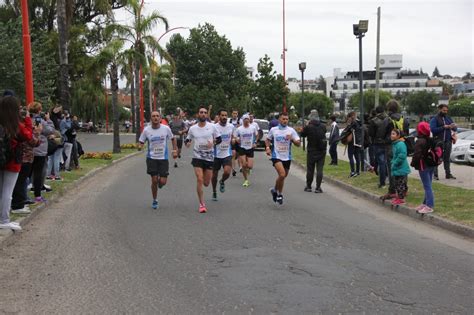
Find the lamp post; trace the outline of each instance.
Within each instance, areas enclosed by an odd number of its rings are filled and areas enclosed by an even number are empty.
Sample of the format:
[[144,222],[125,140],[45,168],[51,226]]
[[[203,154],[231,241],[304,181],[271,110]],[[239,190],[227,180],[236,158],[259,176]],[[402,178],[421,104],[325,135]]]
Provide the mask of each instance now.
[[[299,69],[301,72],[301,89],[302,93],[301,100],[301,114],[302,124],[302,128],[304,128],[304,72],[306,68],[306,62],[303,62],[299,63]],[[303,137],[303,150],[305,150],[305,141]]]
[[32,66],[31,45],[29,29],[29,19],[28,4],[27,0],[21,0],[22,29],[23,37],[24,66],[25,83],[26,97],[26,104],[28,105],[34,101],[33,79]]
[[[283,0],[283,49],[281,59],[282,57],[283,63],[283,77],[285,85],[285,90],[287,85],[286,80],[286,50],[287,52],[286,45],[286,25],[285,6],[285,0]],[[286,96],[284,96],[283,99],[283,103],[282,112],[287,112],[286,100]]]

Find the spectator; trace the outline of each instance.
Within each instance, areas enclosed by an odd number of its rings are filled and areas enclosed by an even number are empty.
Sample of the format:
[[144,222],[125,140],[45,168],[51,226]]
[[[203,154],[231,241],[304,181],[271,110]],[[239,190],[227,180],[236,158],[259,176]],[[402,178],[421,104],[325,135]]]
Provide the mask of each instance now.
[[336,117],[337,116],[333,115],[330,118],[331,122],[329,138],[329,143],[330,147],[329,149],[329,153],[331,157],[331,161],[330,165],[337,165],[338,163],[337,147],[339,140],[339,129],[338,125],[336,121]]
[[434,204],[434,196],[432,188],[432,183],[434,171],[435,167],[427,165],[425,162],[425,159],[428,154],[429,147],[432,140],[430,137],[430,125],[426,122],[420,122],[417,127],[417,140],[415,144],[415,151],[412,159],[411,166],[415,168],[419,172],[420,178],[423,184],[424,192],[424,199],[422,204],[416,208],[419,213],[429,213],[433,212]]
[[35,198],[35,202],[41,202],[46,201],[41,196],[41,192],[43,187],[44,181],[44,169],[47,164],[48,146],[48,138],[53,134],[54,130],[54,125],[50,118],[49,113],[45,113],[42,117],[42,104],[38,102],[33,102],[29,108],[30,114],[32,114],[32,118],[36,125],[41,124],[42,126],[42,131],[39,137],[40,145],[34,148],[33,151],[34,157],[32,165],[32,179]]
[[375,118],[377,114],[375,109],[372,109],[369,116],[365,121],[367,125],[368,134],[368,138],[370,142],[369,149],[368,147],[369,162],[372,170],[378,175],[378,169],[377,171],[378,166],[375,157],[375,149],[372,137],[369,135],[370,131],[370,125],[371,120]]
[[[362,126],[361,122],[357,118],[356,112],[350,112],[347,117],[348,130],[352,133],[352,138],[350,142],[349,140],[348,147],[348,155],[351,169],[350,178],[355,177],[360,175],[360,171],[361,165],[364,161],[361,161],[362,141]],[[354,157],[356,164],[354,166]]]
[[387,125],[388,121],[387,116],[384,112],[383,106],[378,106],[375,111],[376,111],[376,116],[370,120],[369,135],[372,140],[375,162],[377,172],[379,177],[379,188],[385,187],[386,183],[387,174],[386,153],[387,149],[386,148],[388,144],[386,139]]
[[[452,133],[457,131],[457,126],[453,121],[448,115],[448,105],[443,104],[438,106],[439,111],[437,115],[433,117],[430,121],[430,128],[434,138],[439,141],[443,142],[443,161],[446,179],[457,179],[452,174],[450,168],[450,157],[452,149]],[[435,167],[434,172],[434,178],[439,181],[438,171],[438,167]]]
[[[34,125],[32,138],[30,141],[26,141],[21,144],[22,158],[22,162],[20,171],[13,191],[11,209],[12,207],[12,213],[17,214],[27,214],[31,212],[27,203],[28,197],[27,193],[28,179],[30,176],[32,165],[34,159],[33,148],[39,146],[41,142],[40,142],[39,138],[42,131],[42,124]],[[21,120],[24,125],[27,117],[30,118],[28,110],[25,107],[21,112]]]
[[29,116],[25,118],[23,123],[20,119],[20,101],[14,96],[9,95],[2,98],[0,102],[0,123],[1,129],[0,134],[3,147],[1,151],[2,155],[0,169],[0,229],[22,230],[20,225],[10,221],[10,210],[13,192],[21,167],[21,153],[20,149],[21,143],[32,139],[32,122]]
[[[62,160],[62,156],[64,149],[64,138],[60,130],[61,126],[62,116],[62,107],[59,106],[54,108],[51,114],[51,121],[53,122],[55,129],[50,137],[51,145],[55,147],[54,151],[50,149],[48,150],[47,173],[46,179],[51,180],[55,180],[59,181],[63,179],[60,176],[60,164]],[[55,123],[56,120],[59,123]]]
[[72,120],[71,125],[72,128],[66,133],[67,139],[68,142],[72,143],[73,146],[71,156],[71,161],[73,164],[74,169],[79,169],[79,158],[77,140],[77,131],[79,131],[81,127],[80,127],[77,116],[73,116]]
[[306,186],[304,191],[311,192],[313,188],[311,188],[314,176],[315,167],[316,165],[316,184],[315,193],[322,193],[321,185],[323,177],[323,170],[327,148],[326,131],[325,125],[321,123],[318,114],[310,115],[310,121],[308,125],[304,127],[301,133],[301,137],[305,137],[308,139],[307,154],[307,163]]
[[400,205],[405,203],[405,197],[407,193],[408,189],[408,175],[411,171],[407,161],[407,147],[402,136],[402,132],[398,129],[394,129],[391,131],[392,149],[393,157],[391,161],[391,165],[392,175],[394,179],[395,186],[396,196],[392,201],[392,205]]
[[[397,100],[391,99],[393,100],[388,101],[386,107],[388,112],[387,123],[386,121],[387,130],[386,134],[387,142],[389,144],[391,143],[391,131],[394,129],[399,129],[402,137],[409,134],[409,121],[402,116],[400,112],[400,107]],[[390,164],[392,157],[392,145],[388,145],[386,147],[386,154],[385,152],[388,173],[389,181],[389,187],[387,193],[381,197],[382,200],[391,199],[396,197],[395,185],[393,176],[391,175],[391,171]]]
[[63,151],[65,156],[63,160],[64,168],[67,171],[71,171],[70,167],[71,155],[73,147],[72,138],[73,132],[75,137],[75,132],[72,127],[72,121],[68,112],[64,111],[63,118],[60,123],[60,131],[63,141]]

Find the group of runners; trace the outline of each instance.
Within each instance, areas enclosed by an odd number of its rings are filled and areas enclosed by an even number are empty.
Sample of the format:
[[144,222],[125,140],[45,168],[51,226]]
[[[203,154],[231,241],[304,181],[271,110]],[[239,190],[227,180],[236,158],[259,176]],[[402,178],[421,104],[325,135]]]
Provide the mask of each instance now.
[[[159,206],[157,197],[158,189],[166,185],[169,172],[169,164],[168,143],[172,144],[172,155],[175,160],[180,157],[181,146],[183,142],[188,148],[193,146],[193,155],[191,163],[193,167],[197,182],[196,190],[199,202],[199,213],[207,213],[207,208],[205,204],[203,187],[207,187],[212,183],[212,199],[217,201],[217,185],[221,194],[226,190],[225,182],[231,175],[236,176],[235,161],[237,157],[244,178],[243,187],[250,187],[249,176],[253,168],[254,152],[259,138],[258,125],[249,114],[244,115],[239,119],[237,111],[233,111],[231,119],[229,119],[227,110],[219,110],[214,123],[210,122],[208,111],[205,107],[201,107],[198,112],[196,123],[188,128],[175,117],[169,126],[161,124],[161,116],[159,112],[153,112],[151,116],[151,124],[144,129],[139,139],[140,150],[147,142],[147,173],[151,176],[152,208],[156,210]],[[273,201],[279,204],[283,204],[283,186],[291,165],[291,144],[300,145],[300,138],[295,130],[288,126],[288,114],[282,113],[279,118],[279,125],[270,129],[265,142],[265,152],[269,156],[278,175],[274,186],[270,189]],[[219,172],[223,168],[222,175],[219,180]]]

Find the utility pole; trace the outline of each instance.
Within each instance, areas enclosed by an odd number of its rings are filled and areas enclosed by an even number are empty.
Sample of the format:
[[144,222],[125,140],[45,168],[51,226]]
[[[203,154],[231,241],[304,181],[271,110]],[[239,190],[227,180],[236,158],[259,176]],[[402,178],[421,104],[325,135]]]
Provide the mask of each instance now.
[[24,62],[25,87],[26,95],[26,105],[28,105],[34,101],[33,79],[32,66],[31,45],[29,29],[29,19],[28,4],[27,0],[21,0],[22,29],[23,42]]
[[[285,86],[285,90],[286,88],[286,42],[285,44],[286,38],[285,19],[285,0],[283,0],[283,50],[282,54],[283,64],[283,75]],[[282,112],[287,112],[286,100],[286,96],[284,96],[283,99],[283,105]]]
[[377,33],[376,54],[376,77],[375,98],[375,108],[379,106],[379,90],[380,70],[380,27],[381,9],[382,8],[378,7],[377,14]]

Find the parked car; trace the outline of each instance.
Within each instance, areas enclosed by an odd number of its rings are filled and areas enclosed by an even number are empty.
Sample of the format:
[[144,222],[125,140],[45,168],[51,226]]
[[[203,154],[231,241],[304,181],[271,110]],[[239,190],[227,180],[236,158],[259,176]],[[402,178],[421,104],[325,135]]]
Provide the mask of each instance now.
[[265,147],[265,141],[267,137],[269,129],[269,121],[264,119],[254,119],[254,123],[255,121],[259,126],[261,131],[259,142],[257,143],[257,147]]
[[[450,157],[450,161],[458,163],[474,163],[474,129],[469,131],[465,131],[458,134],[458,138],[457,142],[453,145],[452,150]],[[471,160],[468,158],[471,157]]]

